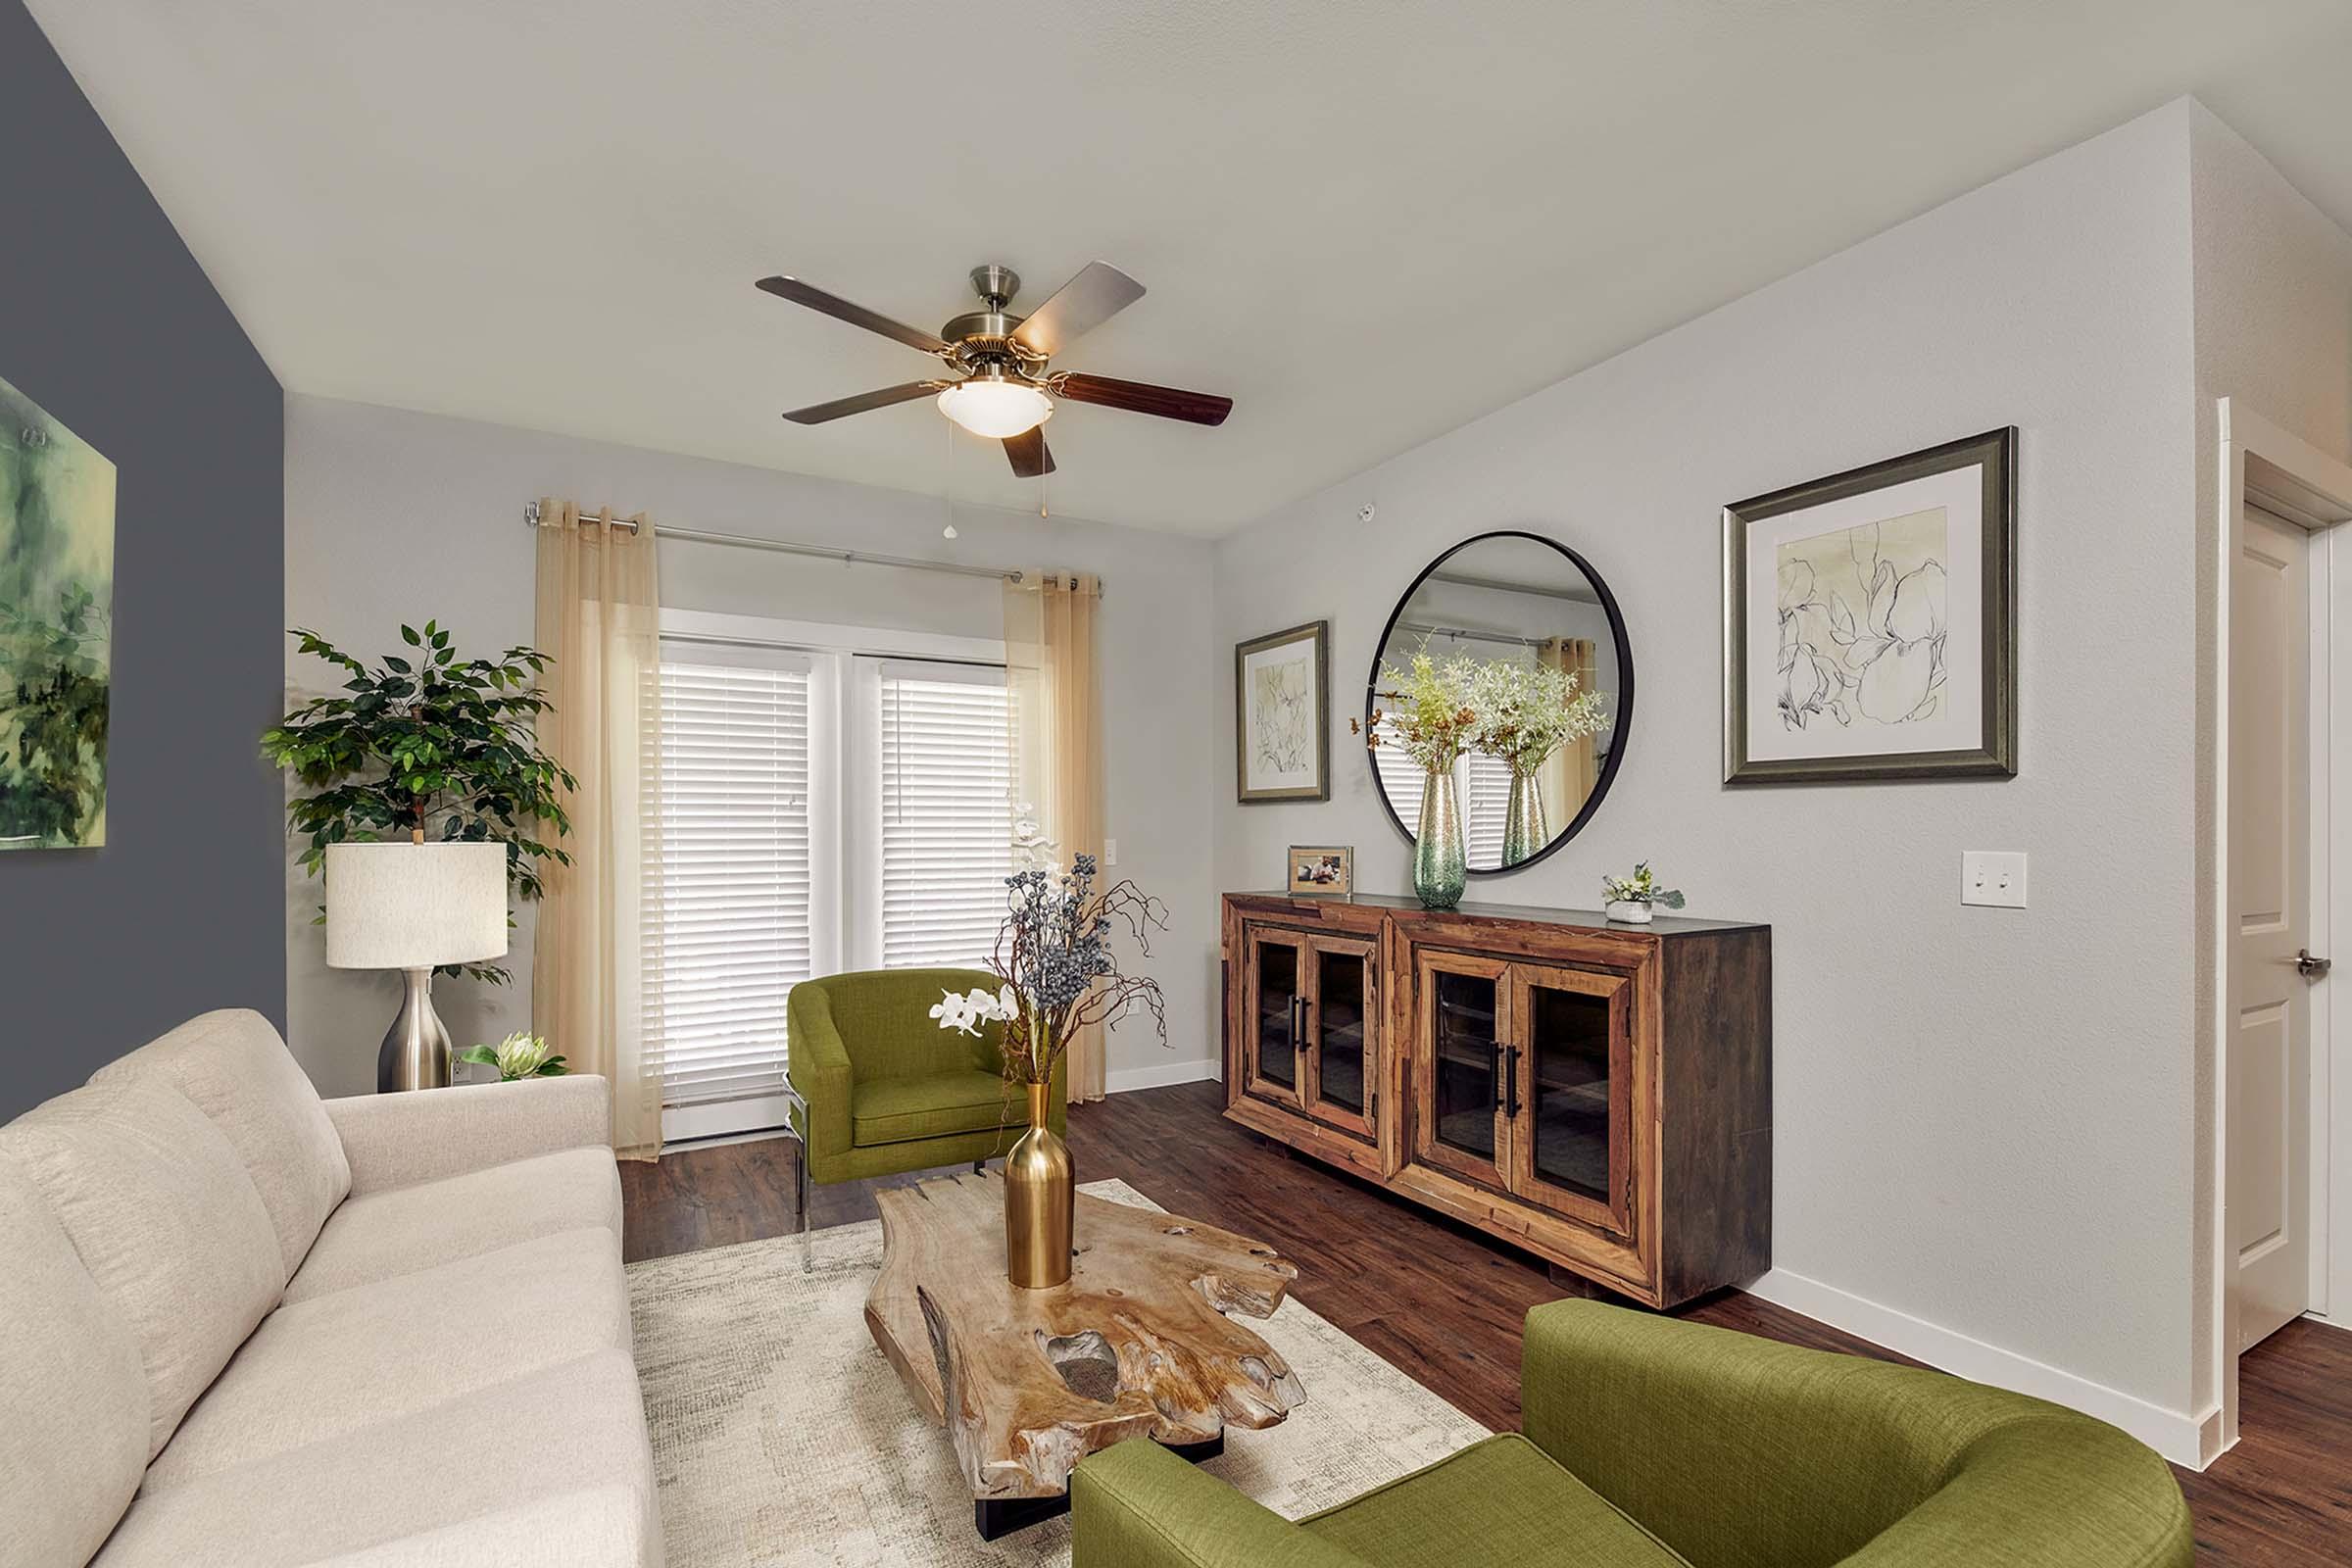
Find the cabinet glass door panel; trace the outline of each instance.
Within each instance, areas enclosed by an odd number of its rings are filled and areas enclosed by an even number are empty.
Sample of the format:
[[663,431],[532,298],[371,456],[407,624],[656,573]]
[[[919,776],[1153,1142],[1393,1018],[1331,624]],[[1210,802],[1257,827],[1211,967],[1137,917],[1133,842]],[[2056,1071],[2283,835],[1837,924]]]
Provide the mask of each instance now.
[[1367,993],[1368,963],[1362,955],[1320,949],[1315,953],[1316,986],[1315,1040],[1318,1058],[1320,1100],[1360,1114],[1366,1108],[1365,1047],[1371,1012]]
[[1620,976],[1608,973],[1530,967],[1514,974],[1522,1080],[1518,1126],[1521,1158],[1517,1174],[1523,1197],[1623,1229],[1626,1219],[1626,1176],[1630,1148],[1630,985]]
[[1499,1183],[1505,1134],[1501,1116],[1507,1030],[1507,995],[1502,964],[1457,956],[1424,955],[1420,975],[1427,1057],[1416,1063],[1421,1079],[1417,1102],[1416,1152],[1424,1160]]
[[1278,1098],[1296,1099],[1299,1074],[1299,1026],[1303,989],[1303,945],[1299,938],[1260,933],[1251,939],[1250,988],[1251,1089],[1274,1094]]
[[1371,1137],[1377,1056],[1378,1005],[1371,943],[1315,936],[1307,949],[1309,991],[1307,1049],[1311,1054],[1306,1108],[1319,1119],[1365,1137]]

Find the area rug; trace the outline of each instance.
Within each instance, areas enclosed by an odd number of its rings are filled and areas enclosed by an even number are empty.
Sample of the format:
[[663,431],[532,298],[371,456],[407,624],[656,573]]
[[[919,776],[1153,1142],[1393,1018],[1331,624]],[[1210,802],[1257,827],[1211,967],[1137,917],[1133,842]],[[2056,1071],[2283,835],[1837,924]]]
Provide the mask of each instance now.
[[[638,1364],[657,1468],[668,1568],[813,1568],[817,1565],[905,1568],[1067,1564],[1070,1539],[1067,1517],[1042,1523],[992,1544],[981,1542],[944,1432],[922,1415],[867,1333],[861,1309],[881,1258],[881,1225],[874,1221],[641,1262],[627,1268]],[[1255,1328],[1300,1377],[1308,1398],[1278,1427],[1229,1434],[1225,1454],[1201,1467],[1289,1518],[1328,1507],[1483,1438],[1487,1430],[1293,1299]],[[1105,1180],[1082,1189],[1107,1200],[1157,1207],[1123,1182]]]

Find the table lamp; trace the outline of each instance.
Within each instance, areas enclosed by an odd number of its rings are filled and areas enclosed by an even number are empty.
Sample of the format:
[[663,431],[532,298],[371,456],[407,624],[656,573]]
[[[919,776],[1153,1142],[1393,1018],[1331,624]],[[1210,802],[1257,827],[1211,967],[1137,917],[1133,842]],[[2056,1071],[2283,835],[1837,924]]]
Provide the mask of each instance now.
[[406,999],[378,1053],[378,1092],[443,1087],[451,1082],[451,1042],[431,1004],[430,985],[435,966],[495,959],[508,952],[507,849],[501,842],[400,842],[331,844],[325,853],[327,961],[334,968],[399,968],[406,977]]

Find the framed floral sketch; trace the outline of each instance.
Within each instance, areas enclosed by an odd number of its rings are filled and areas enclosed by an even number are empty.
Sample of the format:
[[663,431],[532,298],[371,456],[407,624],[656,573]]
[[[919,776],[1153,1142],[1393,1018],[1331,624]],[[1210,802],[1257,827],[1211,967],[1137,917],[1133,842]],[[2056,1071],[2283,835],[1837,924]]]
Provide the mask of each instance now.
[[1329,799],[1328,621],[1315,621],[1236,645],[1237,800],[1244,804]]
[[1725,509],[1725,783],[1745,784],[2014,776],[2017,770],[2015,550],[2016,430],[2003,428],[1741,502]]

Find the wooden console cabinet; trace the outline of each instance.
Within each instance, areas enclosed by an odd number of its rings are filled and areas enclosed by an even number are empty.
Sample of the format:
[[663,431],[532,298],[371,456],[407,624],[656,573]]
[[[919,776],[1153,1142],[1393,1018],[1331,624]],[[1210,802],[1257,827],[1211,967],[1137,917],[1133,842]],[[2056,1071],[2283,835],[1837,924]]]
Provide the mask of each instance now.
[[1661,918],[1649,927],[1608,924],[1599,914],[1494,905],[1432,912],[1403,898],[1318,899],[1229,893],[1223,906],[1227,1117],[1505,1240],[1607,1289],[1660,1308],[1755,1277],[1771,1264],[1770,928],[1737,922]]

